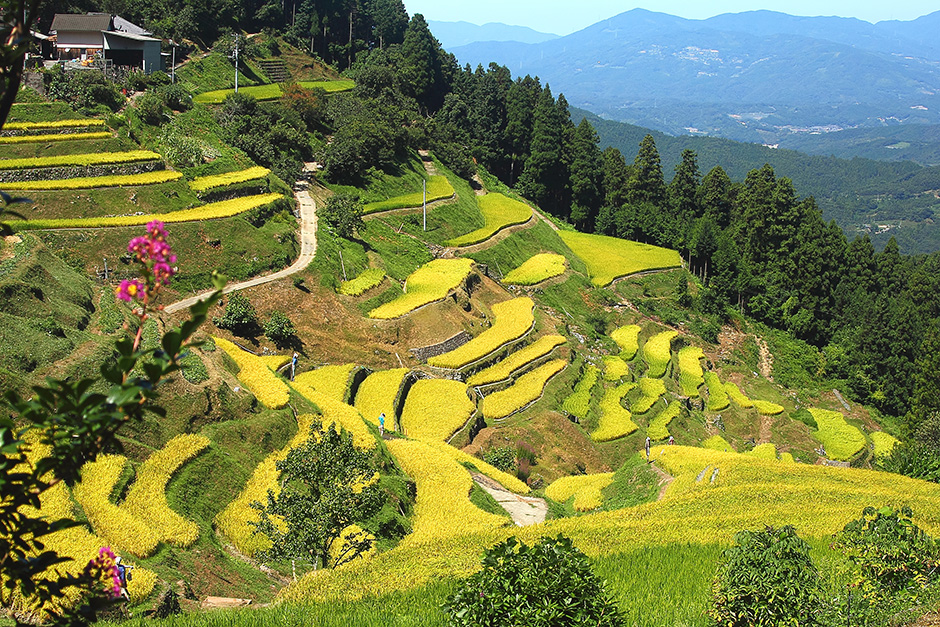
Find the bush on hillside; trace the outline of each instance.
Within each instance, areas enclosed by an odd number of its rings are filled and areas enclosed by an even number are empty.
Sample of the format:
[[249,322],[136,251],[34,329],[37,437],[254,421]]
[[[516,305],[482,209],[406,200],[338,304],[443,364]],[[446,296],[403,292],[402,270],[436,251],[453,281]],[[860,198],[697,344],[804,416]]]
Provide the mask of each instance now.
[[912,510],[906,505],[899,510],[889,507],[884,507],[876,511],[873,507],[866,507],[861,518],[847,524],[833,546],[842,550],[857,569],[855,584],[861,589],[866,599],[870,601],[880,600],[888,596],[915,598],[925,586],[940,579],[940,546],[937,541],[912,522]]
[[228,300],[225,306],[223,317],[213,317],[213,322],[218,328],[232,331],[240,334],[249,333],[255,330],[258,323],[256,310],[248,299],[241,294],[236,292],[229,295]]
[[325,205],[319,212],[319,217],[335,229],[337,235],[346,239],[350,239],[364,227],[363,216],[363,206],[358,196],[350,194],[336,194],[328,199]]
[[569,538],[560,535],[555,538],[543,537],[532,547],[512,537],[487,550],[482,561],[483,569],[465,580],[447,600],[443,606],[448,615],[448,624],[456,627],[488,625],[523,625],[527,627],[572,626],[612,627],[623,625],[623,617],[606,590],[604,582],[593,573],[588,558],[574,546]]
[[708,614],[720,625],[731,627],[805,626],[817,624],[815,612],[818,606],[819,590],[819,576],[809,554],[810,546],[798,537],[793,527],[788,525],[780,528],[769,527],[761,531],[742,531],[736,534],[734,547],[725,551],[723,560],[719,565],[713,586],[713,605]]
[[76,110],[83,109],[93,109],[101,105],[106,106],[111,112],[116,112],[123,106],[125,99],[118,84],[106,78],[102,72],[94,70],[85,70],[78,72],[66,72],[61,67],[57,66],[45,72],[44,81],[47,88],[47,94],[51,99],[67,102]]
[[490,449],[483,453],[483,458],[485,462],[504,472],[513,472],[516,468],[516,459],[515,450],[510,446],[503,446]]
[[267,322],[264,325],[264,335],[270,340],[280,347],[289,343],[296,333],[296,329],[292,322],[286,315],[281,312],[276,310],[271,315]]

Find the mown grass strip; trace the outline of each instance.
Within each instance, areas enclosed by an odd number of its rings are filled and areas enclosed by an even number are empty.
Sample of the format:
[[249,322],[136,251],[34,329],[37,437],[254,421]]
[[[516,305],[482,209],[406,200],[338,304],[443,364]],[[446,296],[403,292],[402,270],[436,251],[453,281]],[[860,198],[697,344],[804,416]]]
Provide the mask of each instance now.
[[487,396],[483,399],[482,410],[485,418],[495,420],[502,419],[518,411],[538,399],[541,395],[547,382],[568,364],[565,360],[555,359],[523,375],[510,387]]
[[621,350],[620,356],[626,360],[632,360],[635,356],[639,349],[638,336],[641,329],[638,325],[632,324],[619,327],[613,331],[610,336],[617,344]]
[[563,274],[566,269],[566,260],[564,256],[553,253],[540,253],[526,260],[523,264],[507,273],[503,279],[502,283],[527,286],[534,285],[553,277]]
[[560,236],[573,252],[585,262],[593,284],[598,287],[607,285],[617,278],[640,272],[678,267],[682,264],[677,251],[617,238],[605,236],[580,233],[573,231],[559,231]]
[[[266,84],[257,86],[239,87],[239,93],[251,96],[257,100],[274,100],[279,98],[284,94],[279,84]],[[297,83],[302,87],[309,89],[322,88],[328,93],[333,93],[350,90],[356,85],[353,80],[337,80],[335,81],[305,81]],[[208,104],[221,104],[227,96],[234,93],[235,89],[224,89],[205,92],[194,96],[193,101],[197,103]]]
[[600,369],[590,364],[585,367],[582,375],[576,385],[572,394],[565,398],[563,402],[563,409],[568,413],[582,420],[586,419],[590,410],[590,402],[593,390],[601,373]]
[[233,185],[253,180],[263,179],[270,174],[270,169],[258,166],[255,166],[244,170],[225,173],[217,175],[198,177],[192,180],[189,184],[190,188],[195,192],[200,193]]
[[473,375],[466,380],[469,386],[479,386],[486,385],[509,379],[513,373],[534,361],[548,354],[556,347],[566,342],[565,337],[558,335],[549,335],[541,338],[532,344],[512,353],[500,362]]
[[120,216],[93,218],[30,220],[11,222],[10,226],[15,231],[46,229],[81,228],[104,228],[143,225],[155,220],[169,223],[210,220],[230,217],[271,203],[284,197],[280,194],[270,193],[259,195],[249,196],[208,204],[198,207],[162,214],[149,214],[129,216]]
[[339,294],[351,296],[358,296],[382,283],[386,276],[384,269],[380,268],[368,268],[355,278],[341,283],[338,289]]
[[405,435],[416,439],[436,441],[445,441],[465,424],[477,407],[467,395],[467,386],[462,382],[445,379],[422,379],[415,382],[407,395],[401,417],[401,425]]
[[624,437],[636,431],[639,427],[632,420],[632,413],[622,406],[621,399],[637,385],[633,383],[625,383],[614,388],[607,389],[599,405],[600,414],[598,427],[590,436],[596,442],[610,441]]
[[[105,125],[105,121],[100,119],[61,119],[63,120],[31,122],[8,122],[3,126],[3,130],[12,131],[23,131],[88,127]],[[35,104],[48,104],[46,103],[32,103]]]
[[564,503],[573,497],[573,506],[575,510],[583,512],[589,511],[599,508],[603,502],[602,490],[613,482],[614,473],[601,473],[590,475],[578,475],[559,478],[545,489],[545,495],[555,501]]
[[532,215],[532,209],[526,204],[498,193],[491,193],[477,198],[477,203],[485,219],[485,226],[481,228],[449,241],[445,245],[457,247],[472,245],[487,240],[503,228],[528,221]]
[[[385,211],[421,207],[424,201],[424,190],[395,197],[382,201],[371,202],[364,205],[364,215]],[[446,176],[440,175],[428,177],[427,184],[427,202],[451,198],[456,193]]]
[[846,422],[844,416],[839,412],[815,408],[811,408],[810,411],[817,423],[818,429],[814,436],[824,445],[826,456],[830,459],[842,461],[848,461],[858,453],[866,444],[865,437],[858,428]]
[[253,523],[259,522],[259,512],[250,505],[255,502],[266,503],[269,489],[276,495],[280,492],[279,478],[281,473],[276,468],[277,462],[285,458],[292,448],[302,445],[309,437],[314,417],[310,414],[298,416],[298,431],[284,448],[269,455],[255,469],[238,496],[225,507],[216,517],[215,521],[217,530],[228,538],[242,554],[250,556],[258,551],[270,548],[272,542],[262,534],[255,535]]
[[127,186],[137,186],[166,183],[182,178],[182,173],[170,170],[157,170],[157,171],[126,175],[114,175],[47,180],[10,182],[2,184],[3,189],[8,191],[17,190],[42,191],[53,190],[92,189]]
[[154,152],[145,150],[136,150],[132,151],[95,153],[84,153],[80,154],[10,159],[0,159],[0,170],[11,170],[50,167],[84,166],[120,164],[157,160],[160,159],[160,155]]
[[493,305],[492,309],[495,319],[493,325],[465,344],[452,351],[428,359],[428,365],[450,369],[458,369],[478,361],[491,354],[506,344],[523,336],[531,329],[534,323],[534,302],[529,297],[521,297]]
[[85,133],[66,133],[52,134],[30,135],[21,135],[0,137],[0,145],[7,144],[54,142],[82,140],[95,140],[108,138],[113,135],[109,132],[89,132]]
[[400,317],[422,306],[445,298],[451,290],[456,288],[469,276],[474,260],[467,258],[457,259],[436,259],[418,269],[406,279],[405,294],[369,312],[369,317],[376,319],[392,319]]

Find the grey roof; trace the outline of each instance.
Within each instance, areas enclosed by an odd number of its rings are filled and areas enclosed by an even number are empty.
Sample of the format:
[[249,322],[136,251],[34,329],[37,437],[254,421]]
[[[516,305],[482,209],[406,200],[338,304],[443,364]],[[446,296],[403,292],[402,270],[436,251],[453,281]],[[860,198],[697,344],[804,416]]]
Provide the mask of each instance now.
[[110,14],[95,13],[86,15],[76,14],[55,14],[50,30],[54,32],[65,31],[99,31],[110,30],[111,26],[111,18]]
[[112,22],[114,31],[119,31],[135,35],[142,35],[144,36],[151,35],[153,33],[117,15],[114,15]]
[[160,39],[147,36],[117,31],[102,31],[105,37],[113,37],[111,36],[139,41],[149,41],[160,42]]

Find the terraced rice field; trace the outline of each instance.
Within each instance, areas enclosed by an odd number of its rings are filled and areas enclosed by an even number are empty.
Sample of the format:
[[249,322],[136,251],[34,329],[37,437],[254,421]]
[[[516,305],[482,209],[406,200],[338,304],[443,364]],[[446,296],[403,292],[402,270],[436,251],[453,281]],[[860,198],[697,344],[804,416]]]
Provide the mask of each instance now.
[[633,422],[631,412],[622,406],[621,401],[624,396],[636,387],[636,383],[625,383],[613,388],[606,389],[599,406],[600,414],[598,427],[590,436],[596,442],[610,441],[624,437],[636,431],[639,427]]
[[698,347],[690,346],[680,350],[678,354],[678,359],[680,374],[679,382],[683,395],[690,397],[697,397],[699,394],[698,388],[704,383],[703,372],[700,361],[704,356],[702,349]]
[[565,337],[558,335],[549,335],[541,338],[537,341],[523,348],[512,353],[507,357],[496,364],[473,375],[467,379],[467,384],[471,386],[484,386],[509,379],[513,373],[534,361],[549,354],[556,347],[565,343]]
[[827,457],[834,460],[847,461],[856,455],[865,446],[866,442],[864,435],[854,426],[847,423],[841,413],[833,411],[813,408],[810,411],[818,425],[818,431],[813,434],[824,446]]
[[158,184],[182,179],[182,173],[169,170],[159,170],[157,171],[127,175],[116,175],[28,181],[22,181],[3,183],[3,188],[10,191],[19,190],[41,191],[50,190],[68,190],[87,189]]
[[626,360],[632,360],[635,356],[639,349],[638,338],[641,329],[638,325],[632,324],[620,327],[611,332],[610,336],[617,344],[621,350],[620,357]]
[[405,378],[409,371],[406,367],[390,370],[374,372],[363,381],[356,394],[355,401],[355,407],[365,419],[376,425],[380,424],[378,418],[383,412],[386,416],[385,429],[391,431],[396,430],[396,402],[400,395]]
[[642,395],[634,401],[631,407],[631,411],[636,414],[643,414],[650,410],[655,403],[666,393],[666,389],[665,384],[662,379],[658,379],[643,377],[638,382],[638,386]]
[[506,227],[526,222],[532,217],[532,209],[526,204],[497,193],[491,193],[477,198],[477,203],[485,219],[485,226],[481,228],[447,242],[448,246],[460,247],[475,244],[487,240],[499,231]]
[[[357,364],[350,364],[326,366],[296,375],[291,385],[299,391],[305,388],[309,388],[340,402],[346,402],[349,392],[350,379],[354,370],[358,369]],[[305,390],[302,394],[307,394]]]
[[[373,202],[365,204],[363,213],[366,215],[383,211],[421,207],[425,201],[424,189],[416,192],[391,198],[386,200]],[[427,184],[427,203],[453,197],[456,192],[446,176],[440,175],[428,177]]]
[[709,394],[707,406],[707,411],[721,411],[728,407],[730,403],[725,389],[716,373],[709,371],[704,374],[704,378]]
[[158,160],[161,156],[155,152],[144,150],[135,150],[131,151],[94,153],[86,153],[70,155],[61,155],[41,157],[12,159],[0,159],[0,170],[12,170],[51,167],[85,166],[100,165],[122,164]]
[[30,135],[0,136],[0,145],[28,143],[43,143],[67,141],[104,139],[112,137],[112,133],[102,131],[100,132],[65,133]]
[[587,266],[592,283],[598,287],[606,286],[619,277],[646,271],[680,267],[681,260],[677,251],[612,237],[567,231],[558,231],[561,238],[577,256],[583,260]]
[[472,269],[473,261],[467,258],[457,259],[436,259],[423,266],[410,275],[406,280],[405,294],[390,302],[380,306],[369,312],[369,317],[377,319],[392,319],[400,317],[422,306],[445,298],[450,291],[462,284]]
[[338,289],[339,294],[351,296],[358,296],[382,283],[386,276],[385,271],[380,268],[369,268],[353,279],[341,283]]
[[242,384],[264,405],[273,409],[278,409],[285,406],[289,399],[289,392],[287,384],[276,376],[272,370],[262,359],[243,350],[231,342],[222,338],[214,337],[215,344],[221,348],[233,359],[240,369],[237,375]]
[[604,367],[604,378],[608,381],[619,381],[625,377],[629,376],[629,366],[623,359],[617,356],[604,356],[602,360]]
[[546,496],[557,502],[564,503],[573,498],[572,506],[578,511],[584,512],[594,510],[601,506],[603,501],[602,490],[612,483],[614,473],[599,473],[601,474],[584,475],[563,477],[555,481],[545,489]]
[[103,228],[144,225],[154,220],[159,220],[165,223],[172,223],[218,219],[234,216],[256,208],[264,206],[283,198],[282,194],[270,193],[243,197],[208,204],[193,208],[162,214],[158,213],[150,214],[87,218],[28,220],[16,222],[10,225],[16,231],[44,229],[85,228]]
[[566,259],[561,255],[550,253],[540,253],[530,258],[521,265],[507,273],[503,279],[503,283],[507,284],[528,286],[535,285],[550,278],[563,274],[566,269]]
[[643,347],[643,356],[648,366],[647,377],[658,378],[664,376],[667,368],[671,360],[671,342],[676,337],[677,332],[669,330],[657,334],[649,339]]
[[493,325],[465,344],[452,351],[428,359],[428,364],[439,368],[458,369],[477,362],[498,350],[508,343],[523,337],[534,325],[533,302],[529,297],[521,297],[493,305],[492,310],[495,319]]
[[649,424],[647,431],[648,437],[653,441],[661,441],[666,440],[671,436],[667,426],[681,413],[681,404],[677,401],[673,401],[654,418]]
[[256,166],[247,169],[210,176],[198,177],[192,180],[189,184],[191,189],[198,193],[202,193],[227,187],[249,181],[264,179],[270,174],[270,170],[267,168]]
[[444,379],[422,379],[415,382],[406,398],[401,418],[401,425],[405,435],[412,438],[441,442],[446,440],[467,423],[477,406],[468,398],[467,387],[463,382]]
[[555,359],[523,375],[510,387],[487,396],[483,399],[482,410],[485,418],[496,420],[502,419],[520,410],[538,399],[541,395],[547,382],[568,364],[565,360]]
[[568,413],[582,420],[586,419],[590,410],[590,402],[593,390],[600,376],[601,372],[596,366],[590,364],[585,367],[581,377],[575,386],[573,393],[566,398],[563,402],[563,409]]

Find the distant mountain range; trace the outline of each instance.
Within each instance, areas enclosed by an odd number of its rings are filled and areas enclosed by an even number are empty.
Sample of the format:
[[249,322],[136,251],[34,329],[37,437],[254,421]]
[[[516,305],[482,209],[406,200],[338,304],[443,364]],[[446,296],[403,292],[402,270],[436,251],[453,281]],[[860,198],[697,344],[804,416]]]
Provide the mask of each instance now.
[[463,63],[487,65],[491,60],[508,66],[514,76],[537,75],[557,93],[563,91],[570,103],[609,119],[620,120],[672,134],[712,135],[777,145],[798,137],[859,127],[880,127],[904,124],[940,124],[940,16],[940,11],[909,22],[890,21],[873,24],[850,18],[798,17],[767,11],[720,15],[706,20],[689,20],[637,8],[564,37],[538,43],[487,42],[447,48]]
[[527,27],[506,25],[502,23],[488,23],[481,26],[464,21],[454,22],[445,22],[428,20],[428,24],[433,34],[446,50],[478,42],[501,41],[511,41],[528,44],[535,44],[559,38],[558,35],[540,32]]

